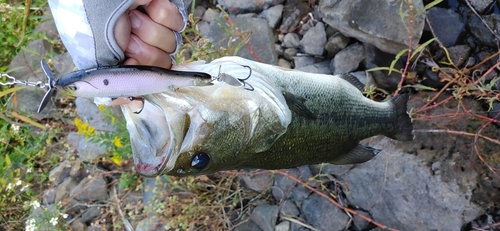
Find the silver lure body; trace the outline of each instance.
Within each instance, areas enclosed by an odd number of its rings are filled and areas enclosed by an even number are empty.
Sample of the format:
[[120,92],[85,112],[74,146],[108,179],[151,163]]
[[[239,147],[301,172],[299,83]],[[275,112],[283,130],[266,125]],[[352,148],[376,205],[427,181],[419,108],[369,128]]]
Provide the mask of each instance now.
[[67,74],[62,77],[55,82],[54,87],[61,89],[76,97],[85,97],[89,98],[96,97],[110,97],[110,98],[134,96],[151,94],[165,91],[165,90],[188,86],[200,86],[211,85],[212,79],[211,75],[201,72],[188,72],[176,71],[150,66],[118,66],[77,71]]

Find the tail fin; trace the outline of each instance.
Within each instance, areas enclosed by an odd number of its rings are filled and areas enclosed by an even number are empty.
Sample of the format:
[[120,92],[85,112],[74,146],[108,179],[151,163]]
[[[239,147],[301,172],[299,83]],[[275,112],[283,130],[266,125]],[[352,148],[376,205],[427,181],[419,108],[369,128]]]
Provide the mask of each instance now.
[[413,130],[413,125],[410,117],[407,111],[407,103],[409,99],[409,93],[405,92],[398,95],[391,99],[391,102],[394,104],[396,112],[396,117],[394,123],[394,129],[393,133],[388,135],[390,138],[403,141],[410,141],[414,139]]

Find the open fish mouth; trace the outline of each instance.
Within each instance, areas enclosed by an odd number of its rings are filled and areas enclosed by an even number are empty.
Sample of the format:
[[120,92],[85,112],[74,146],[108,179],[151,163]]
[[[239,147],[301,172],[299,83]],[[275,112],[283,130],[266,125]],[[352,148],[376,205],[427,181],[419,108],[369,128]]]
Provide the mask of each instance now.
[[142,175],[152,177],[159,175],[164,171],[169,161],[175,156],[182,141],[185,122],[186,116],[181,112],[172,110],[166,105],[162,106],[154,103],[159,103],[158,99],[163,96],[159,95],[149,95],[144,103],[144,106],[141,113],[136,114],[137,108],[129,105],[122,105],[122,110],[127,122],[127,128],[130,134],[133,158],[135,163],[136,170]]

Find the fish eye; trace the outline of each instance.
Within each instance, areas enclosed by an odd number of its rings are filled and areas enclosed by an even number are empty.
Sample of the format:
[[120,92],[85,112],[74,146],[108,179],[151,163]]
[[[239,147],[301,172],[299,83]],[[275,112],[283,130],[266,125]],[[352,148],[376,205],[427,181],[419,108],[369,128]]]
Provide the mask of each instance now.
[[200,170],[204,168],[209,164],[210,160],[210,158],[208,154],[204,153],[198,153],[193,157],[191,165],[192,167],[197,169]]

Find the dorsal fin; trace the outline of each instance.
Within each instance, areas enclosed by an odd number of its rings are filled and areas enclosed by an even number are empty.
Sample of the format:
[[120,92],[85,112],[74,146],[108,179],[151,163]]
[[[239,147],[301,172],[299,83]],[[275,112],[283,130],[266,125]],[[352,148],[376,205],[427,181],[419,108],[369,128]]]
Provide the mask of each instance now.
[[365,86],[358,78],[351,74],[347,73],[343,74],[340,74],[339,77],[345,80],[357,88],[362,92],[364,91]]

